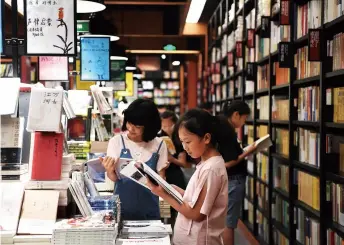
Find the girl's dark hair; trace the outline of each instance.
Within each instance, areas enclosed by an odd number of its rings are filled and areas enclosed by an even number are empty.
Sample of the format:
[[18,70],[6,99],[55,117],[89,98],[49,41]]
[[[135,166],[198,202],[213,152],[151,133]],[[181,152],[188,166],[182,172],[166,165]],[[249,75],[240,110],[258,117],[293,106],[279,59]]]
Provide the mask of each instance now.
[[233,130],[231,130],[231,126],[226,118],[219,116],[216,117],[201,109],[193,109],[186,112],[183,116],[178,122],[176,127],[179,131],[179,128],[184,127],[190,132],[200,137],[204,137],[208,132],[211,136],[211,144],[219,151],[221,155],[224,155],[226,151],[230,150],[230,146],[233,138]]
[[157,135],[161,128],[161,121],[159,113],[155,104],[151,100],[145,99],[137,99],[131,103],[127,109],[123,111],[124,119],[122,127],[123,132],[127,130],[126,124],[128,122],[134,125],[140,126],[144,127],[143,137],[143,141],[148,142],[154,139]]
[[177,115],[172,111],[168,110],[160,114],[161,119],[167,119],[171,118],[171,120],[175,123],[177,123],[178,119]]
[[226,117],[230,117],[232,116],[234,112],[238,112],[240,116],[243,115],[249,115],[251,112],[250,108],[246,102],[239,100],[233,100],[235,101],[225,103],[223,107],[223,113]]

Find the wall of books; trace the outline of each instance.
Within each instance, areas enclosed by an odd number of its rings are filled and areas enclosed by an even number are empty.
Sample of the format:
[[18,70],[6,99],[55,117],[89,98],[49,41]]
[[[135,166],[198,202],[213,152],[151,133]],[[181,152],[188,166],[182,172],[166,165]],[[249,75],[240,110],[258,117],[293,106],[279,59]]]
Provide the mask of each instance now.
[[248,174],[243,219],[246,225],[262,244],[304,244],[318,244],[325,245],[342,244],[344,237],[344,228],[341,191],[344,180],[342,173],[344,154],[343,113],[344,109],[343,96],[344,79],[342,28],[344,21],[343,5],[337,1],[327,0],[240,0],[236,1],[222,0],[213,14],[208,25],[209,62],[204,71],[205,87],[210,88],[204,95],[213,105],[214,113],[220,113],[223,104],[235,99],[245,101],[251,106],[252,114],[244,128],[240,131],[239,136],[246,145],[267,134],[272,136],[274,144],[268,151],[260,153],[249,159]]

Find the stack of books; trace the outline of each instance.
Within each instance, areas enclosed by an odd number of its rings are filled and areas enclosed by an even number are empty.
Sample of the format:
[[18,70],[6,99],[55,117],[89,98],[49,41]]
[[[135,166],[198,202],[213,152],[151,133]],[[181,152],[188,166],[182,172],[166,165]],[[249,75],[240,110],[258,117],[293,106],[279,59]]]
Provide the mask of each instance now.
[[145,221],[123,221],[123,227],[121,231],[121,237],[119,238],[126,239],[139,239],[160,238],[164,238],[164,237],[172,235],[172,229],[171,225],[166,225],[159,220],[149,220]]
[[56,223],[53,232],[51,243],[53,245],[91,245],[96,244],[109,245],[113,245],[113,241],[117,238],[118,230],[118,226],[111,216],[106,214],[107,215],[100,215],[90,216],[86,218],[79,218],[67,219],[60,221]]

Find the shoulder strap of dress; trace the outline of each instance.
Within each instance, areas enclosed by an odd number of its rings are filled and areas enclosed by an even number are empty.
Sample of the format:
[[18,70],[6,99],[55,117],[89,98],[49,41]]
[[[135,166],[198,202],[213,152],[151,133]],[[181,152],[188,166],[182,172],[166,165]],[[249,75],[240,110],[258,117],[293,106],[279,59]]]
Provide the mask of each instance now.
[[125,143],[124,140],[123,135],[121,135],[122,145],[123,143],[123,148],[126,149]]
[[161,140],[161,141],[158,148],[157,152],[158,154],[160,150],[163,143],[163,140]]

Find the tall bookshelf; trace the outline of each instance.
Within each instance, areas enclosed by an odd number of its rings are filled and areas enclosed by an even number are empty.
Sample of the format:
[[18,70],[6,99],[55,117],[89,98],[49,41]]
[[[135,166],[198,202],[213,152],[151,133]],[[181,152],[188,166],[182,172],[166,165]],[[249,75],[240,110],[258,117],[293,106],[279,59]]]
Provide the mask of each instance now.
[[[269,150],[248,159],[249,176],[246,185],[245,203],[242,218],[248,228],[262,244],[294,244],[301,245],[310,244],[329,245],[341,243],[344,238],[343,190],[344,178],[343,172],[344,150],[344,104],[343,100],[344,88],[344,39],[343,35],[344,13],[336,1],[328,0],[297,1],[293,0],[268,1],[254,0],[222,0],[213,14],[208,24],[208,63],[204,71],[204,86],[207,90],[206,99],[213,103],[214,114],[221,113],[222,104],[235,99],[247,101],[252,110],[252,117],[247,120],[247,125],[237,133],[245,146],[267,133],[272,136],[274,144]],[[232,33],[236,35],[234,39],[227,39]],[[340,243],[335,243],[332,239],[338,239]],[[255,11],[254,18],[251,11]]]

